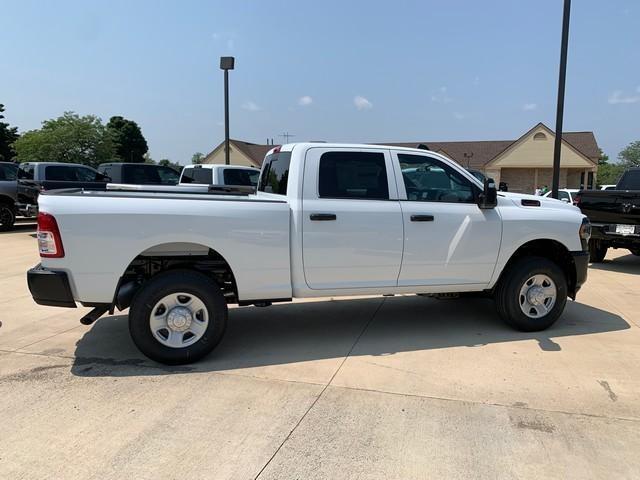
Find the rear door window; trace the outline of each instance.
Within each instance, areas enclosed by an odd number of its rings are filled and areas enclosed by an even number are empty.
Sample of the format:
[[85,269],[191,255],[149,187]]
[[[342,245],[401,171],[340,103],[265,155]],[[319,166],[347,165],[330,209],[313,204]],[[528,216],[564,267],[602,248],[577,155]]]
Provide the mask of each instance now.
[[319,198],[355,199],[384,200],[389,199],[389,192],[385,158],[383,153],[375,152],[367,152],[346,151],[342,152],[326,152],[320,157],[319,172]]
[[291,152],[277,152],[266,157],[264,163],[258,186],[258,190],[260,191],[282,195],[286,195],[287,191],[288,178],[291,156]]

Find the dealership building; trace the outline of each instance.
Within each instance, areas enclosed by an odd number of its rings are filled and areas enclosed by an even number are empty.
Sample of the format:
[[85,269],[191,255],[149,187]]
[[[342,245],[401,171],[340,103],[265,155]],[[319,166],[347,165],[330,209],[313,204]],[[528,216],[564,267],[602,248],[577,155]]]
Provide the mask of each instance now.
[[[541,122],[516,139],[510,140],[455,141],[444,142],[440,141],[391,142],[386,145],[428,149],[449,157],[464,167],[478,170],[500,182],[505,182],[512,192],[533,193],[536,187],[551,186],[554,142],[555,137],[554,132]],[[560,188],[594,188],[596,184],[598,163],[600,152],[593,132],[564,132],[561,151]],[[264,156],[274,145],[258,144],[232,139],[230,143],[230,163],[236,165],[247,165],[260,167]],[[205,157],[204,163],[224,164],[225,160],[224,149],[224,141]]]

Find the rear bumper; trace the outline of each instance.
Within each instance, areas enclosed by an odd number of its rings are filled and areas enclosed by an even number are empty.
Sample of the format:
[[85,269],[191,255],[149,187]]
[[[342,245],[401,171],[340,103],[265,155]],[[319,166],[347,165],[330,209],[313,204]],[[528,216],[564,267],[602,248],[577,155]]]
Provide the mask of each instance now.
[[575,251],[571,253],[575,267],[575,284],[572,292],[570,292],[573,299],[587,279],[588,271],[589,253],[585,251]]
[[636,248],[640,247],[640,226],[636,225],[635,229],[635,233],[629,234],[620,234],[616,233],[616,224],[592,224],[591,237],[594,240],[600,241],[609,246],[619,248]]
[[66,273],[62,272],[49,270],[39,264],[27,272],[28,287],[35,302],[41,305],[63,307],[76,308],[76,304],[74,300]]

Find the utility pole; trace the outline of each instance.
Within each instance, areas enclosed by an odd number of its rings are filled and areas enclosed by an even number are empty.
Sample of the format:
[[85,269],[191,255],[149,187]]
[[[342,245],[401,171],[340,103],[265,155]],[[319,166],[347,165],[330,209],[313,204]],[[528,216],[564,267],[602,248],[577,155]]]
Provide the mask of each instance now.
[[225,121],[225,165],[230,165],[229,127],[229,98],[228,75],[228,71],[234,69],[235,57],[220,57],[220,67],[224,72],[224,99]]
[[558,87],[557,106],[554,150],[553,167],[552,191],[551,196],[557,199],[558,197],[560,169],[564,106],[565,86],[569,28],[571,0],[564,0],[561,50]]
[[284,138],[284,144],[285,144],[289,143],[289,139],[290,137],[294,137],[296,135],[292,134],[288,133],[289,132],[283,132],[285,133],[278,135]]

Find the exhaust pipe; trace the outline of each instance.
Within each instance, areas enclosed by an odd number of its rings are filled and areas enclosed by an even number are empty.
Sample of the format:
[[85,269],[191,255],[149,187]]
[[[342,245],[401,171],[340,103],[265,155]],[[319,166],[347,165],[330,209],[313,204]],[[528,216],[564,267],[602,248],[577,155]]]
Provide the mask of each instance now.
[[103,314],[107,312],[109,308],[108,304],[104,306],[99,306],[94,308],[87,314],[80,319],[80,323],[84,325],[90,325],[100,318]]

